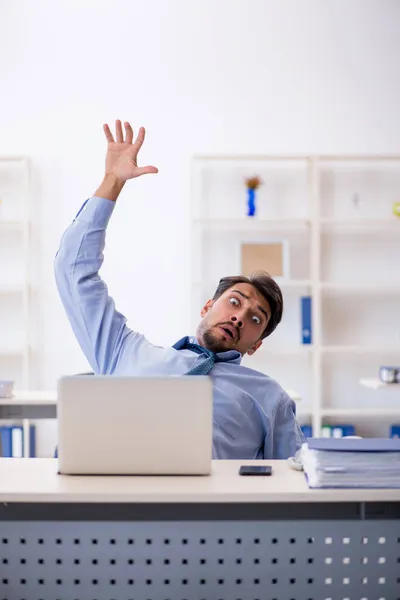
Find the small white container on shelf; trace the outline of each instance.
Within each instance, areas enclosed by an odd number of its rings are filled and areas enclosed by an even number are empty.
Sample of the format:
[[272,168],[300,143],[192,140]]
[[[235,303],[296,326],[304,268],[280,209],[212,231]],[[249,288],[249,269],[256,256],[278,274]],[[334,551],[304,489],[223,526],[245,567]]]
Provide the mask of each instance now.
[[12,396],[14,384],[14,381],[10,380],[0,380],[0,398],[9,398]]

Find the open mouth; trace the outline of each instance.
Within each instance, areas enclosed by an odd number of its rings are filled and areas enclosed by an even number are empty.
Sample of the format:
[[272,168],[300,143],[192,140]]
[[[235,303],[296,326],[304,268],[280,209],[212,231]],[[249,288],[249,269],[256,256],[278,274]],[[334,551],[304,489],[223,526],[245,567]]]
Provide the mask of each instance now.
[[233,328],[222,326],[221,325],[221,330],[224,332],[228,339],[232,339],[232,340],[236,339],[236,333],[233,329]]

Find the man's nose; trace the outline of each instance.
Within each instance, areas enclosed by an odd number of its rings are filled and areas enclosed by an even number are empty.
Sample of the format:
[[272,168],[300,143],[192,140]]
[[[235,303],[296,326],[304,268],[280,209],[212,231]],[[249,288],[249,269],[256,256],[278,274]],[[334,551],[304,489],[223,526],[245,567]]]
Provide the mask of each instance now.
[[243,321],[237,318],[239,317],[233,316],[231,318],[231,321],[233,321],[237,327],[242,328],[243,326]]

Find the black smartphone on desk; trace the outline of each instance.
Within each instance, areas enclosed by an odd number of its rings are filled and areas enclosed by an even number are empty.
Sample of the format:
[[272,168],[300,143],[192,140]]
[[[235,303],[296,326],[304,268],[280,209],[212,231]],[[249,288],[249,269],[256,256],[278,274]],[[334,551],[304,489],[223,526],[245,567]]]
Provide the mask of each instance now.
[[246,476],[268,476],[272,475],[272,467],[267,465],[242,465],[239,470],[239,475]]

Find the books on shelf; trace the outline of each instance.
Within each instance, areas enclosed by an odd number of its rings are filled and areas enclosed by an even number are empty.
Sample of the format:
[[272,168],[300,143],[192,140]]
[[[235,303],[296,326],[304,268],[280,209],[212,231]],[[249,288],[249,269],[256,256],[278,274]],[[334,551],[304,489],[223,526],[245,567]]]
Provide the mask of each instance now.
[[[25,441],[24,428],[21,426],[0,426],[0,457],[7,458],[22,458],[25,454]],[[36,445],[35,434],[35,425],[29,425],[29,457],[35,457],[36,453],[35,449]]]
[[328,438],[312,438],[301,448],[301,459],[306,477],[310,488],[400,488],[400,439],[376,438],[357,439],[353,438],[342,439]]
[[356,435],[355,426],[351,424],[342,424],[340,425],[323,425],[321,429],[321,436],[324,438],[341,438],[349,436],[353,436]]

